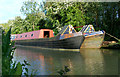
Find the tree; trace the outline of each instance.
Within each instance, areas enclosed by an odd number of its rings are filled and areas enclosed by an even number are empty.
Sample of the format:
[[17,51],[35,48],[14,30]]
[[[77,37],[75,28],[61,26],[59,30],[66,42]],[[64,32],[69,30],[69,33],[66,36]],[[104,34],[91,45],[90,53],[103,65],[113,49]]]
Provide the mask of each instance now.
[[5,23],[0,24],[0,25],[5,31],[6,33],[9,29],[9,28],[13,26],[13,24],[14,20],[9,20],[7,21],[9,22]]
[[24,20],[19,16],[15,17],[15,18],[13,22],[12,29],[12,34],[18,34],[24,32],[26,32],[26,29],[24,25]]
[[[25,3],[24,1],[22,8],[21,6],[21,11],[25,16],[26,14],[26,19],[30,21],[29,22],[32,26],[33,24],[32,29],[33,30],[35,30],[35,27],[38,22],[38,18],[39,19],[43,16],[40,15],[42,11],[44,4],[40,3],[39,5],[37,2],[33,1],[26,1]],[[43,13],[42,15],[44,16]]]
[[[50,22],[52,22],[54,27],[58,28],[58,30],[62,30],[60,29],[65,25],[69,25],[70,24],[74,26],[86,25],[85,24],[85,20],[87,17],[82,13],[81,8],[77,5],[81,4],[79,2],[77,3],[73,2],[75,3],[71,2],[66,3],[68,2],[61,3],[57,3],[53,2],[49,4],[51,4],[51,5],[46,7],[47,11],[46,17],[52,21]],[[77,29],[78,31],[81,29]]]

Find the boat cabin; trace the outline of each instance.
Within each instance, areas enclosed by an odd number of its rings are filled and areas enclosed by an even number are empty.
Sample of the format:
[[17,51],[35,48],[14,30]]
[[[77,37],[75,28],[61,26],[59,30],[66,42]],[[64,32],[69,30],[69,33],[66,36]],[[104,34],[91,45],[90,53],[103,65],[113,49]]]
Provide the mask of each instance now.
[[94,25],[87,25],[83,26],[83,28],[79,31],[85,33],[90,33],[95,32],[95,30],[93,26]]
[[21,40],[34,39],[45,38],[49,38],[54,37],[53,30],[49,29],[40,29],[42,30],[33,31],[20,34],[15,34],[11,35],[11,40]]
[[56,35],[60,36],[59,40],[60,39],[70,38],[75,36],[82,35],[82,32],[80,32],[78,33],[74,28],[72,25],[67,25],[62,28],[62,30]]
[[76,31],[72,25],[68,25],[64,26],[60,32],[59,31],[58,35],[63,35],[67,34],[76,33]]

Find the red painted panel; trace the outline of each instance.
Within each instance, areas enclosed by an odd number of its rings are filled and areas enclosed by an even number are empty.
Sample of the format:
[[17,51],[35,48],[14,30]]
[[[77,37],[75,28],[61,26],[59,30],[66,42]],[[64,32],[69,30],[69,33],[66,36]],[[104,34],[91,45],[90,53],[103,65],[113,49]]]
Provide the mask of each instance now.
[[53,32],[53,30],[51,30],[50,33],[50,37],[54,37]]
[[[44,38],[44,31],[49,31],[49,35],[50,33],[49,37],[54,37],[53,32],[53,30],[47,29],[42,29],[40,30],[29,32],[24,33],[20,34],[16,34],[17,39],[16,37],[15,40],[21,40],[34,39]],[[33,36],[30,35],[34,34],[33,35]],[[27,37],[24,36],[28,35],[27,36]],[[21,36],[22,36],[22,37],[21,38]]]
[[[35,31],[24,33],[20,34],[16,34],[16,36],[17,36],[19,37],[14,40],[20,40],[33,39],[38,39],[39,38],[40,30],[36,31]],[[30,35],[34,34],[33,35],[33,36]],[[27,37],[24,36],[28,35],[27,36]],[[22,37],[21,38],[21,36],[22,36]]]
[[43,36],[41,37],[44,38],[44,31],[49,31],[49,37],[54,37],[53,32],[53,30],[47,29],[41,29],[42,33],[39,33]]

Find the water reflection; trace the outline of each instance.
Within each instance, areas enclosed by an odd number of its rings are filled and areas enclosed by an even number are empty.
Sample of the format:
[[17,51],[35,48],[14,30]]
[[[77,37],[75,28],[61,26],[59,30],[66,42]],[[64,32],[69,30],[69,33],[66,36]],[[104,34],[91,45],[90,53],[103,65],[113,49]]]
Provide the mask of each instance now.
[[25,59],[26,60],[32,65],[28,67],[29,71],[29,74],[31,74],[31,72],[37,70],[36,74],[39,75],[57,75],[57,71],[63,68],[65,64],[66,65],[70,67],[69,68],[72,70],[67,74],[72,75],[114,75],[118,74],[118,55],[118,51],[109,50],[95,49],[80,49],[80,52],[66,52],[68,51],[63,52],[54,50],[48,50],[36,48],[26,47],[17,47],[17,48],[14,55],[14,60],[19,61],[22,63]]
[[[80,52],[83,58],[84,58],[85,66],[85,70],[88,71],[89,75],[98,74],[103,74],[104,70],[103,72],[104,68],[104,60],[103,55],[100,49],[81,49]],[[96,69],[96,67],[97,67],[97,68]],[[99,71],[96,71],[97,70]]]

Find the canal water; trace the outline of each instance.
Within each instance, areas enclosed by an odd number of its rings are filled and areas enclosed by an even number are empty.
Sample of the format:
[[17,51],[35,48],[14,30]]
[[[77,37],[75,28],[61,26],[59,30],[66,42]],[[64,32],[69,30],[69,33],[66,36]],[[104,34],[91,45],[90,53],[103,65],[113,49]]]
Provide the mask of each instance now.
[[27,60],[30,64],[32,66],[27,66],[27,67],[29,70],[29,76],[32,72],[32,74],[37,75],[58,75],[57,71],[58,71],[65,67],[63,66],[67,66],[69,67],[71,71],[66,74],[71,75],[118,75],[118,55],[120,51],[120,50],[104,49],[80,49],[80,51],[79,52],[67,51],[52,50],[36,48],[28,47],[20,47],[19,45],[15,51],[13,60],[16,61],[24,62],[24,60]]

